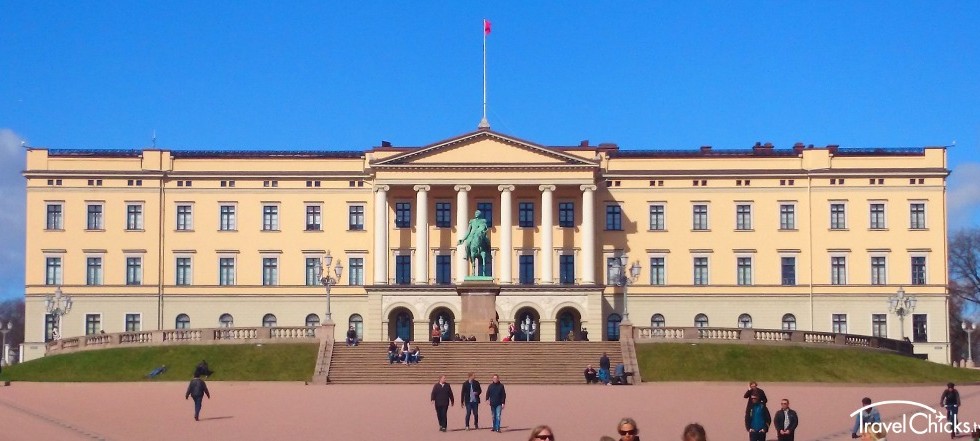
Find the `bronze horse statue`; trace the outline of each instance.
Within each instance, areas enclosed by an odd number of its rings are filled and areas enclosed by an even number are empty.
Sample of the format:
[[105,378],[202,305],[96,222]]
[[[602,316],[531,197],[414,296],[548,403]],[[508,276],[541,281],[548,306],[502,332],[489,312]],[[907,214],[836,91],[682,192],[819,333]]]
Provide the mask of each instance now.
[[458,242],[464,245],[466,260],[471,264],[471,275],[476,276],[487,276],[487,257],[490,247],[489,239],[487,234],[489,227],[486,219],[482,218],[480,210],[476,210],[474,217],[469,223],[467,233],[465,237]]

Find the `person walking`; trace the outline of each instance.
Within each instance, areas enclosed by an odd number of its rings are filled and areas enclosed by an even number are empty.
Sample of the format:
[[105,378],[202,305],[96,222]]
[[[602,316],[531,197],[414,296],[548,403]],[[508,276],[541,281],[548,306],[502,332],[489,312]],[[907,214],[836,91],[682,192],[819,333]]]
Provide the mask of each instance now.
[[610,360],[606,352],[603,353],[599,360],[599,366],[598,377],[599,381],[606,385],[610,385],[610,366],[611,368]]
[[461,406],[465,408],[465,430],[470,430],[470,417],[472,412],[474,425],[475,429],[479,429],[478,417],[478,413],[481,393],[483,392],[480,384],[475,378],[475,373],[469,372],[467,381],[464,382],[461,389]]
[[441,432],[446,432],[448,423],[447,418],[448,408],[454,404],[454,396],[450,384],[446,383],[446,375],[441,375],[438,382],[434,385],[431,394],[431,401],[435,408],[438,421]]
[[500,434],[501,428],[501,423],[502,411],[505,405],[506,399],[506,393],[504,385],[500,382],[498,374],[492,376],[491,382],[488,386],[485,399],[489,404],[491,408],[492,422],[492,431]]
[[206,396],[210,399],[210,394],[207,385],[200,377],[199,373],[195,372],[194,377],[189,384],[185,396],[185,401],[188,397],[192,397],[194,401],[194,417],[195,421],[199,421],[199,416],[202,405],[203,397]]
[[745,412],[745,427],[749,435],[749,441],[766,441],[766,434],[771,424],[771,416],[764,403],[762,403],[758,394],[754,393],[749,398],[752,404]]
[[959,391],[955,389],[954,383],[950,382],[942,394],[940,402],[941,406],[945,407],[947,411],[947,421],[952,425],[950,433],[951,438],[955,438],[958,433],[957,425],[958,421],[957,417],[958,413],[958,409],[961,403]]
[[431,340],[433,346],[438,346],[441,340],[442,333],[438,323],[433,323],[432,329],[430,334]]
[[778,441],[794,441],[795,433],[798,423],[798,416],[795,410],[791,409],[788,399],[783,398],[780,403],[781,408],[776,414],[774,420],[775,425],[773,430],[776,430]]
[[620,436],[619,441],[640,441],[639,432],[636,422],[633,418],[627,417],[623,417],[619,422],[617,426],[617,431]]

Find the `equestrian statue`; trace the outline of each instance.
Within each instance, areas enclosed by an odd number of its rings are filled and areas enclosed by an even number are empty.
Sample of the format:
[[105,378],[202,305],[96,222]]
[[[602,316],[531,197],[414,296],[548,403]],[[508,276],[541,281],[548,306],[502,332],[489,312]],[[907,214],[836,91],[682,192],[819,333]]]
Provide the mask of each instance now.
[[473,219],[469,221],[467,232],[464,238],[459,240],[458,245],[464,245],[466,259],[470,264],[470,276],[487,276],[487,258],[490,248],[490,244],[487,233],[489,228],[487,220],[482,217],[480,209],[475,211]]

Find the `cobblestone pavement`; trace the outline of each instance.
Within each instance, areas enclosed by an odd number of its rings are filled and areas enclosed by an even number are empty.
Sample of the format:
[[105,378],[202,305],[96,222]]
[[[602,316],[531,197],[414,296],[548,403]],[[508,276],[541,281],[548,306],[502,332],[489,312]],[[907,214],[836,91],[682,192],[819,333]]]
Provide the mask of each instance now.
[[[490,432],[490,411],[485,402],[481,406],[480,430],[463,431],[464,410],[457,404],[449,413],[449,433],[440,433],[429,399],[430,385],[318,386],[278,382],[209,382],[213,399],[205,400],[200,422],[193,421],[193,400],[184,400],[185,382],[97,383],[16,383],[0,389],[0,440],[140,440],[310,440],[393,439],[410,441],[449,440],[479,440],[525,441],[532,427],[542,423],[552,426],[559,441],[597,440],[603,435],[614,435],[618,418],[629,415],[637,420],[643,441],[678,440],[683,427],[690,422],[699,422],[707,428],[710,441],[739,441],[748,439],[743,429],[745,383],[657,383],[634,386],[507,386],[508,402],[503,418],[503,433]],[[852,420],[848,415],[858,407],[862,396],[870,396],[874,401],[909,400],[936,407],[944,385],[845,385],[762,383],[774,412],[781,398],[789,398],[801,419],[797,441],[849,440]],[[960,385],[964,404],[959,420],[980,423],[980,385]],[[891,404],[878,406],[886,421],[901,422],[918,410],[912,405]],[[892,432],[888,441],[949,439],[948,434],[917,434]],[[920,418],[911,422],[925,428],[925,418]],[[458,400],[459,385],[453,385]]]

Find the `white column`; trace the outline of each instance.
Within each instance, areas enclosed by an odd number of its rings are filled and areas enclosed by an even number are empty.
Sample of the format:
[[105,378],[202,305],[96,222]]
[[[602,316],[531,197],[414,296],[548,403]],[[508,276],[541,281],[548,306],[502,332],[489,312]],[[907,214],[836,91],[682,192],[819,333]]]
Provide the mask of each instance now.
[[386,193],[391,188],[387,185],[379,185],[374,187],[375,194],[374,215],[374,248],[373,252],[374,264],[374,284],[387,284],[388,280],[387,275],[388,249],[388,223],[387,218],[388,210],[387,197]]
[[[472,187],[468,185],[457,185],[453,188],[457,193],[457,221],[456,225],[458,241],[465,239],[468,228],[468,192]],[[468,273],[468,263],[466,260],[466,253],[464,249],[464,245],[457,245],[456,262],[456,275],[455,279],[457,284],[461,284]]]
[[553,283],[553,258],[554,254],[553,245],[553,216],[554,212],[553,191],[557,188],[553,185],[541,185],[538,189],[542,191],[541,216],[541,229],[542,233],[541,244],[541,251],[542,255],[541,264],[541,284],[549,284]]
[[512,270],[513,247],[512,238],[512,193],[516,187],[512,185],[500,185],[497,190],[501,191],[500,204],[501,221],[500,234],[500,264],[498,268],[499,280],[501,284],[509,284],[513,283]]
[[581,281],[582,284],[595,284],[595,244],[595,208],[594,193],[597,188],[596,185],[582,185],[579,189],[583,192],[582,203],[582,241],[581,248],[582,252]]
[[415,256],[413,260],[413,265],[414,283],[423,285],[428,283],[427,273],[428,267],[428,228],[428,213],[427,192],[432,188],[428,185],[416,185],[413,189],[417,192],[416,203],[416,231]]

